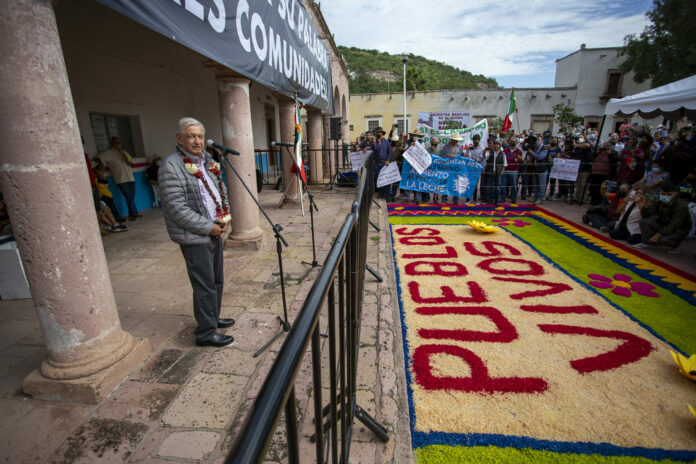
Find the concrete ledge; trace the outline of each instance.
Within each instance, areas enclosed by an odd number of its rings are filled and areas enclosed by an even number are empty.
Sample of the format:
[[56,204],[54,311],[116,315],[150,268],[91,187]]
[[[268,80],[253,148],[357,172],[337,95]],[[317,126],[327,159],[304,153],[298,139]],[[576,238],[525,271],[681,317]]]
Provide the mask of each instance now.
[[23,391],[36,399],[71,402],[97,404],[107,397],[124,379],[148,357],[151,351],[150,344],[147,339],[136,338],[133,349],[126,356],[113,365],[87,377],[69,380],[60,380],[48,379],[41,374],[39,369],[35,370],[23,380]]

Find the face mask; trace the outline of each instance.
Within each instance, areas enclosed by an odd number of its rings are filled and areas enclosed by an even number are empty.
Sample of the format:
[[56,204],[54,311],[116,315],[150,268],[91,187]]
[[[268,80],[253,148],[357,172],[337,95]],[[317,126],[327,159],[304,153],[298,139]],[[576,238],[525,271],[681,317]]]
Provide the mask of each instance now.
[[509,146],[509,144],[505,143],[502,145],[504,148],[508,148]]
[[635,196],[636,192],[634,191],[630,191],[628,197],[630,198],[628,199],[633,199]]
[[578,138],[578,143],[583,143],[585,142],[584,138]]
[[659,195],[659,198],[663,203],[668,204],[671,202],[672,198],[671,196],[665,195]]
[[652,170],[653,173],[657,173],[661,172],[661,168],[659,167],[653,167]]
[[588,134],[588,139],[594,141],[596,139],[596,135],[594,134],[590,134],[589,136]]

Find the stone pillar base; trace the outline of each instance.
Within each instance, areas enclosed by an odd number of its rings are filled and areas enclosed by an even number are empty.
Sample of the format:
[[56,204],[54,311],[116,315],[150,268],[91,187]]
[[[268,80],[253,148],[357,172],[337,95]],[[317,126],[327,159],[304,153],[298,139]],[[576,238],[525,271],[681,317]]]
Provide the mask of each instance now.
[[225,249],[232,249],[246,251],[259,251],[261,248],[264,240],[263,236],[253,239],[240,239],[229,237],[225,240],[224,245]]
[[257,251],[261,249],[264,237],[264,231],[259,227],[255,227],[251,229],[244,231],[230,233],[224,242],[225,249],[234,249],[248,251]]
[[70,380],[57,380],[46,378],[40,373],[40,369],[36,369],[23,380],[23,391],[36,399],[71,402],[97,404],[107,397],[124,379],[148,357],[151,352],[149,341],[145,339],[136,338],[133,349],[119,361],[111,366],[89,376]]

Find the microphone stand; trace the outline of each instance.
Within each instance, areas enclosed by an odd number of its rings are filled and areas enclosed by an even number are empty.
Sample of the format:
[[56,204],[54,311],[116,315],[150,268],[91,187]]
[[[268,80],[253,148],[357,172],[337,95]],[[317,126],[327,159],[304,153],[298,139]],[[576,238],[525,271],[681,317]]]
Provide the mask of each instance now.
[[313,214],[314,210],[319,211],[318,207],[314,201],[314,197],[301,174],[300,168],[293,157],[289,147],[283,145],[286,149],[288,155],[295,166],[296,176],[302,184],[305,192],[307,192],[310,204],[309,206],[310,214],[312,245],[313,258],[311,263],[302,260],[302,264],[311,266],[303,276],[299,280],[301,283],[315,267],[320,267],[316,259],[315,240],[315,234]]
[[289,332],[291,325],[288,320],[283,268],[282,251],[281,241],[286,247],[290,246],[280,233],[282,230],[282,226],[273,222],[232,164],[228,158],[228,153],[224,153],[223,157],[231,169],[249,194],[265,217],[271,226],[275,235],[276,243],[276,251],[278,259],[280,274],[281,291],[283,307],[283,318],[277,316],[281,330],[269,341],[252,356],[257,357],[277,340],[281,336],[285,333]]

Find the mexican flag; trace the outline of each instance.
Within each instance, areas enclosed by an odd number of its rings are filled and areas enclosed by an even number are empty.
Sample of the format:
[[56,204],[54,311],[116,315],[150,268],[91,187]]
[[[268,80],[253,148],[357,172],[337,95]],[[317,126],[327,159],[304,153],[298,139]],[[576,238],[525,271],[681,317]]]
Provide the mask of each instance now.
[[[300,169],[300,173],[305,184],[307,182],[302,155],[302,124],[300,112],[300,105],[295,98],[295,112],[294,116],[295,132],[295,138],[294,145],[296,160],[296,164]],[[294,172],[295,167],[294,165],[292,171]]]
[[502,130],[502,133],[506,133],[511,127],[514,119],[514,115],[516,111],[516,103],[514,93],[514,88],[511,93],[508,113],[505,118]]

